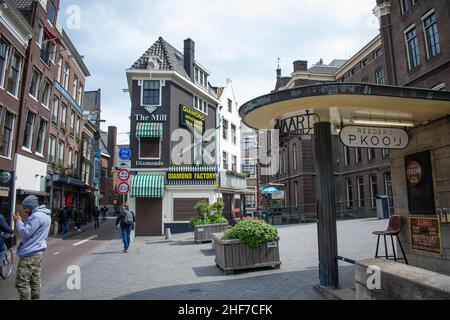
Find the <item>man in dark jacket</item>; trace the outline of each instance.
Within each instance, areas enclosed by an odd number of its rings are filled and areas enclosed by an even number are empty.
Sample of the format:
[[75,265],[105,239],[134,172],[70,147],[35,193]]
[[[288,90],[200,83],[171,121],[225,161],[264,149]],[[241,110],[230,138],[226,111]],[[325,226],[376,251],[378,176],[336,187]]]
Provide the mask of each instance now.
[[65,206],[63,210],[63,230],[64,236],[66,236],[68,232],[68,228],[69,220],[70,219],[72,214],[71,209],[67,206]]
[[94,227],[95,229],[99,228],[99,223],[100,211],[98,207],[95,207],[94,212]]
[[122,209],[119,214],[116,221],[116,225],[118,228],[120,224],[120,229],[124,246],[123,252],[128,254],[128,250],[130,245],[131,238],[130,240],[131,230],[136,220],[133,212],[129,210],[129,208],[128,204],[124,204]]
[[[0,233],[4,233],[8,235],[12,235],[14,232],[12,228],[8,225],[6,220],[3,215],[3,214],[0,213]],[[2,270],[2,262],[7,249],[7,248],[5,244],[5,239],[4,237],[0,235],[0,273]]]

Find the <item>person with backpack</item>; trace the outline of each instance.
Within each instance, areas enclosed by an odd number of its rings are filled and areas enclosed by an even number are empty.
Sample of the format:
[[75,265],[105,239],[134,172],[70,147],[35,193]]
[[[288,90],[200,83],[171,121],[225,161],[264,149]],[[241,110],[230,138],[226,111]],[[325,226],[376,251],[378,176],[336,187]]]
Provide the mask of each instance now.
[[129,206],[128,204],[124,204],[122,209],[119,214],[116,221],[116,226],[118,227],[120,226],[121,233],[124,246],[123,252],[128,254],[128,250],[130,245],[131,238],[130,240],[131,232],[132,228],[136,220],[133,212],[129,210]]

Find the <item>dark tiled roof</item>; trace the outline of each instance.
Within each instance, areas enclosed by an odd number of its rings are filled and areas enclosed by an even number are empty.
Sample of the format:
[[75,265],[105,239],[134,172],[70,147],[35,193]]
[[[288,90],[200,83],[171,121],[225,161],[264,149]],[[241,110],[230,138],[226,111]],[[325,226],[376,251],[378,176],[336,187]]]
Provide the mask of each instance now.
[[132,65],[131,69],[147,69],[149,61],[149,57],[154,56],[159,57],[161,62],[160,66],[160,70],[165,70],[176,71],[185,77],[189,79],[189,77],[186,72],[184,68],[184,56],[176,49],[168,43],[161,37]]
[[17,9],[22,10],[31,10],[34,0],[10,0],[10,1]]

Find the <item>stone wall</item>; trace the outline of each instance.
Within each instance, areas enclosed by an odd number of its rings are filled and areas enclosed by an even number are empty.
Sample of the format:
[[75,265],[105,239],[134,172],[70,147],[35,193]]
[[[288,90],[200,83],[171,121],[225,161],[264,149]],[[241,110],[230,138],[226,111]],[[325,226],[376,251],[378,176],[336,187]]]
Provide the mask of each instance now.
[[[379,259],[369,259],[357,263],[356,268],[356,300],[450,300],[450,277],[445,275],[422,269],[390,261]],[[377,286],[376,279],[377,278],[373,271],[377,268],[380,270],[379,277],[379,282]],[[374,287],[369,289],[368,283]]]
[[411,240],[409,218],[412,217],[409,213],[405,163],[405,157],[409,155],[424,151],[430,150],[432,166],[435,200],[436,208],[450,208],[450,116],[413,129],[409,131],[411,141],[407,149],[391,152],[393,188],[395,208],[395,213],[402,216],[403,228],[400,237],[405,249],[410,265],[445,274],[450,274],[450,224],[441,223],[441,228],[442,256],[414,251],[411,250]]

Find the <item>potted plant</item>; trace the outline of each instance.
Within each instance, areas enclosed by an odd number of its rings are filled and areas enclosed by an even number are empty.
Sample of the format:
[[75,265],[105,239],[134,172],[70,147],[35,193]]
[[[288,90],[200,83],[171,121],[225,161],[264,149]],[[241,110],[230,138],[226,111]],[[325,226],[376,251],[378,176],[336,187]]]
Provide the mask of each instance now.
[[224,270],[225,274],[232,274],[237,270],[271,267],[275,269],[279,269],[281,265],[279,250],[279,234],[277,229],[263,221],[259,220],[243,220],[236,225],[225,232],[223,236],[215,235],[214,238],[216,260],[215,261],[217,266]]
[[207,200],[202,200],[196,204],[195,208],[198,213],[198,216],[192,218],[189,223],[194,230],[195,238],[195,242],[199,242],[203,243],[212,241],[212,235],[216,233],[223,233],[228,226],[228,221],[223,215],[224,205],[223,201],[220,200],[211,206]]

